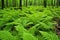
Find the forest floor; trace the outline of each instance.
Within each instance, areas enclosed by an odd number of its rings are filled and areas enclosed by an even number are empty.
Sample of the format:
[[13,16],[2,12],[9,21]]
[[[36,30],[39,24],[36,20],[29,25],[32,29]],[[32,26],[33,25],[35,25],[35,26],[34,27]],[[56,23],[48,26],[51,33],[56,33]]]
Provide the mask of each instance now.
[[[4,9],[2,10],[0,9],[0,38],[1,40],[60,40],[58,36],[59,34],[58,33],[60,32],[60,29],[58,29],[59,28],[59,25],[56,24],[59,24],[60,21],[60,8],[49,8],[48,6],[47,8],[41,7],[41,6],[37,6],[37,7],[36,6],[35,7],[34,6],[28,7],[27,8],[26,7],[23,7],[23,10],[18,9],[17,10],[12,8],[7,8],[7,9]],[[57,25],[57,27],[55,27]],[[58,35],[57,34],[58,34]]]

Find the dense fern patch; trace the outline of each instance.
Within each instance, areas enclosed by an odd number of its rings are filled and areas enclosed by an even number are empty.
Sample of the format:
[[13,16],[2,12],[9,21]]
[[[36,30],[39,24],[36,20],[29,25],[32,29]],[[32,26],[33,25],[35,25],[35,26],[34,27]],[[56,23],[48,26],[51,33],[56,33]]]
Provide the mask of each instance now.
[[[32,7],[32,8],[28,7],[28,8],[24,8],[22,11],[21,10],[14,10],[14,9],[5,9],[0,11],[0,38],[1,40],[59,40],[59,38],[57,34],[58,32],[55,31],[57,28],[55,26],[60,23],[58,23],[58,19],[60,21],[60,12],[59,12],[60,10],[58,10],[60,8],[50,9],[50,8],[44,8],[43,6],[42,8],[39,9],[38,7],[37,8],[34,8]],[[33,9],[32,8],[33,8]]]

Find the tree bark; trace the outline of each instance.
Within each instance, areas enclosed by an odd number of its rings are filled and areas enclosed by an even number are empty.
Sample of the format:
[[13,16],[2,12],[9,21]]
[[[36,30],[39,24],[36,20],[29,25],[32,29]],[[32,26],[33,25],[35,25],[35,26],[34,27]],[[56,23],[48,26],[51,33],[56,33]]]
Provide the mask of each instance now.
[[36,5],[36,0],[34,0],[34,5]]
[[20,0],[20,6],[19,6],[22,11],[22,0]]
[[47,5],[47,0],[44,0],[44,7],[48,6]]
[[57,4],[56,4],[58,8],[59,4],[59,0],[57,0]]
[[16,0],[12,0],[12,4],[14,5],[11,6],[16,7]]
[[6,7],[8,7],[8,0],[6,0]]
[[27,0],[26,1],[26,8],[27,6]]
[[4,0],[2,0],[2,10],[4,7]]

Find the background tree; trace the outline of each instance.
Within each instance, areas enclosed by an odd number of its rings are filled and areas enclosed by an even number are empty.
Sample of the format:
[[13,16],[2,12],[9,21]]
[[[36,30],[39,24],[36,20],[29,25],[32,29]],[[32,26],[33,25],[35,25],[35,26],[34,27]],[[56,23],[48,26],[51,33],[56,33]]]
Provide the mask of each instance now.
[[56,3],[57,7],[60,6],[60,0],[57,0],[57,5]]
[[34,5],[36,5],[36,0],[34,0]]
[[12,6],[15,7],[16,7],[16,0],[12,0]]
[[29,1],[26,0],[26,8],[27,6],[28,3],[27,2]]
[[8,7],[8,0],[6,0],[6,7]]
[[20,6],[19,6],[22,11],[22,0],[20,0]]
[[44,0],[44,7],[48,6],[47,5],[47,0]]
[[24,6],[26,5],[25,2],[26,4],[25,0],[24,1]]
[[32,5],[32,1],[30,1],[29,3],[30,7]]
[[2,0],[2,10],[5,6],[4,5],[4,0]]
[[55,4],[56,0],[54,0],[54,7],[56,4],[56,2]]
[[60,6],[60,0],[58,0],[58,6]]

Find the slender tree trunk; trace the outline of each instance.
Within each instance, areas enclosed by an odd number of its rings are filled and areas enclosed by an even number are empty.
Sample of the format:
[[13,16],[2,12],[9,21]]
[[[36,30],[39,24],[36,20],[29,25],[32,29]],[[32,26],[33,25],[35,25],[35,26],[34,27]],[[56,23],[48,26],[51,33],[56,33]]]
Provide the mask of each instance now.
[[22,11],[22,0],[20,0],[20,6],[19,6]]
[[4,7],[4,0],[2,0],[2,10]]
[[53,7],[55,7],[55,0],[53,0]]
[[57,8],[59,5],[59,0],[57,0]]
[[36,5],[36,0],[34,0],[34,5]]
[[59,1],[59,7],[60,5],[60,0]]
[[27,0],[26,1],[26,8],[27,6]]
[[8,7],[8,0],[6,0],[6,7]]
[[54,7],[56,4],[56,0],[54,0]]
[[53,1],[54,0],[51,0],[51,6],[53,7],[54,6]]
[[41,0],[38,0],[38,6],[40,6]]
[[47,0],[44,0],[44,7],[48,6],[47,5]]
[[30,1],[30,7],[32,5],[32,1]]
[[24,7],[26,5],[25,2],[25,0],[24,1]]
[[12,6],[15,7],[16,7],[16,0],[12,0]]
[[29,5],[30,7],[30,2],[32,1],[29,0]]

